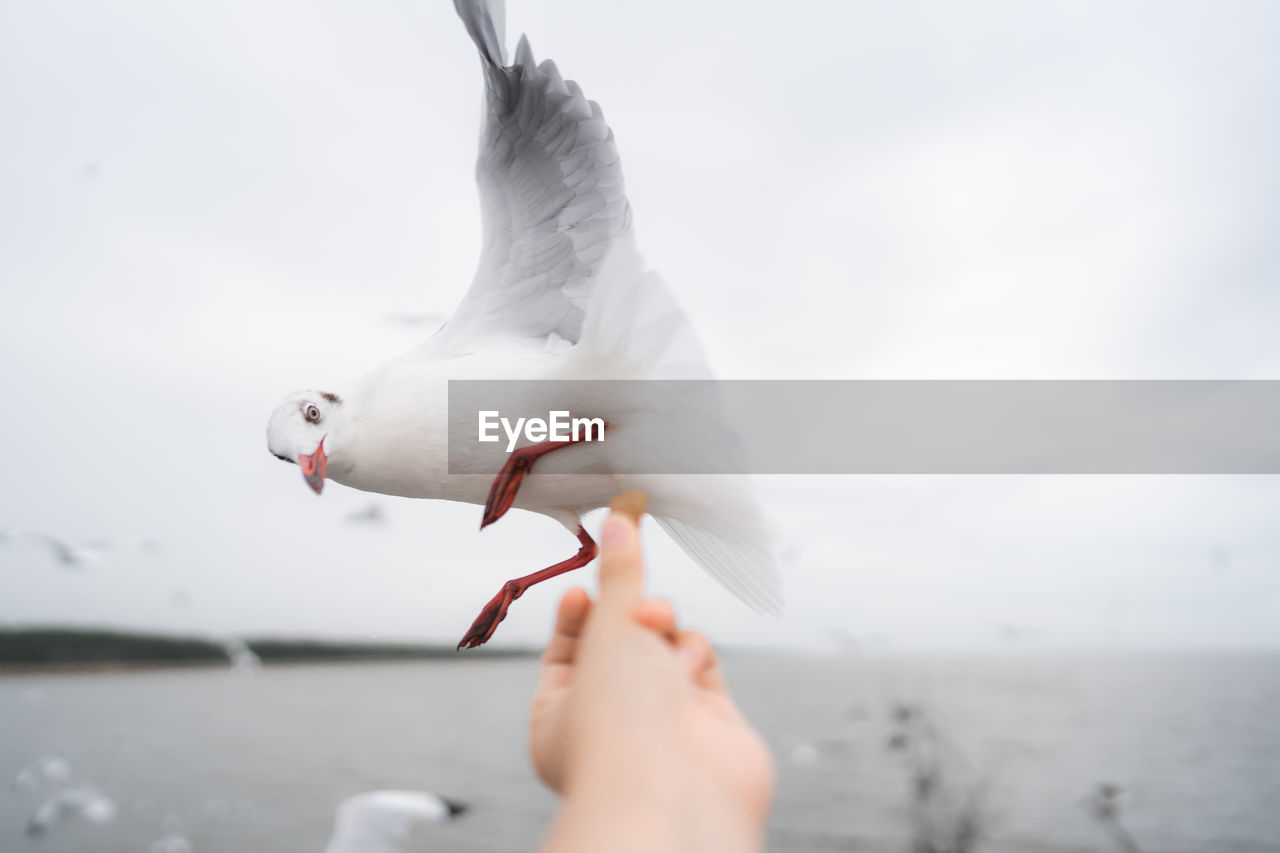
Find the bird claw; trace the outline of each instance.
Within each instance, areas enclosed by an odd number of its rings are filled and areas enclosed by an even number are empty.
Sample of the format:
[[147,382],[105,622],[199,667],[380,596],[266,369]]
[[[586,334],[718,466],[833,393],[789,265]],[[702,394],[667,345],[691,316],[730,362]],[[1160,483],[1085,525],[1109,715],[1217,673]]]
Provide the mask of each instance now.
[[577,554],[550,567],[523,577],[507,581],[497,595],[488,602],[458,645],[457,650],[475,648],[489,640],[505,616],[512,602],[522,596],[525,591],[535,584],[588,564],[599,553],[596,543],[580,524],[576,532],[581,546]]
[[572,438],[568,441],[547,441],[519,448],[511,452],[507,460],[495,478],[487,497],[480,527],[481,530],[500,519],[513,505],[518,491],[524,479],[538,458],[554,450],[565,447],[579,439]]
[[481,530],[500,519],[513,505],[519,488],[526,474],[537,457],[517,450],[512,455],[494,480],[487,498],[480,526]]
[[519,593],[512,582],[508,582],[496,596],[488,602],[457,646],[457,650],[476,648],[488,641],[505,617],[512,601],[519,597]]

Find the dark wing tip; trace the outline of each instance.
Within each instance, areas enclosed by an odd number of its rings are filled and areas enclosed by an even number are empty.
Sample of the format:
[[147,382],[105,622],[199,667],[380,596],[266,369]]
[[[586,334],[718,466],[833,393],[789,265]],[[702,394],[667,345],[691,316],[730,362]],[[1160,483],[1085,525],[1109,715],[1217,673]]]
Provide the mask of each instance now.
[[441,797],[448,811],[448,817],[452,819],[460,816],[470,810],[471,805]]

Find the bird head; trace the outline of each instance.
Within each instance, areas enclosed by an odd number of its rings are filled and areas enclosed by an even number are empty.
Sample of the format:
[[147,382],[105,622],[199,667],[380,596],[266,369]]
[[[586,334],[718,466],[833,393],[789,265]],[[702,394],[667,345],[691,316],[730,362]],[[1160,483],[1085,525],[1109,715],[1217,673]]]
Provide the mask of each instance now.
[[309,390],[294,393],[276,408],[269,419],[267,430],[268,450],[279,459],[300,465],[305,481],[317,494],[321,493],[328,468],[335,462],[341,463],[344,439],[350,420],[342,398],[330,392]]

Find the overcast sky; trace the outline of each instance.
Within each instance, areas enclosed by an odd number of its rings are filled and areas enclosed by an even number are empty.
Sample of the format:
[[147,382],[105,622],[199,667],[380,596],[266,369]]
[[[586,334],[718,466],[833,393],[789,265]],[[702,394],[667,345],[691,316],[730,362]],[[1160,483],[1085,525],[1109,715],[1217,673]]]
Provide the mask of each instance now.
[[[426,333],[386,319],[389,314],[449,311],[471,279],[480,240],[473,170],[482,84],[474,51],[448,1],[136,3],[13,2],[0,13],[0,318],[0,526],[117,543],[106,563],[69,573],[25,539],[0,545],[0,624],[73,623],[223,633],[337,635],[456,641],[503,580],[565,558],[577,545],[555,522],[519,512],[478,534],[479,507],[374,497],[331,484],[320,499],[265,449],[266,416],[289,390],[337,384],[416,344]],[[1280,13],[1274,3],[809,3],[511,1],[507,43],[522,32],[602,106],[618,140],[642,251],[688,308],[721,376],[750,378],[1280,378]],[[871,478],[764,479],[758,486],[784,547],[785,617],[756,617],[652,529],[652,587],[676,600],[678,613],[722,642],[903,649],[1128,646],[1280,646],[1280,478]],[[499,640],[538,642],[568,578],[537,587],[512,608]],[[385,528],[355,527],[342,519],[376,499],[389,515]]]

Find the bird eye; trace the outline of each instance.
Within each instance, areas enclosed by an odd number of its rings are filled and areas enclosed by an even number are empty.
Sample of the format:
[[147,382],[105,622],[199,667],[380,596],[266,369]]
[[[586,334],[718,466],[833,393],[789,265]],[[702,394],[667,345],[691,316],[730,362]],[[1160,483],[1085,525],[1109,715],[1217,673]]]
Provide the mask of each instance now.
[[308,404],[304,410],[304,414],[307,421],[315,423],[319,421],[321,417],[321,414],[318,408],[313,404]]

